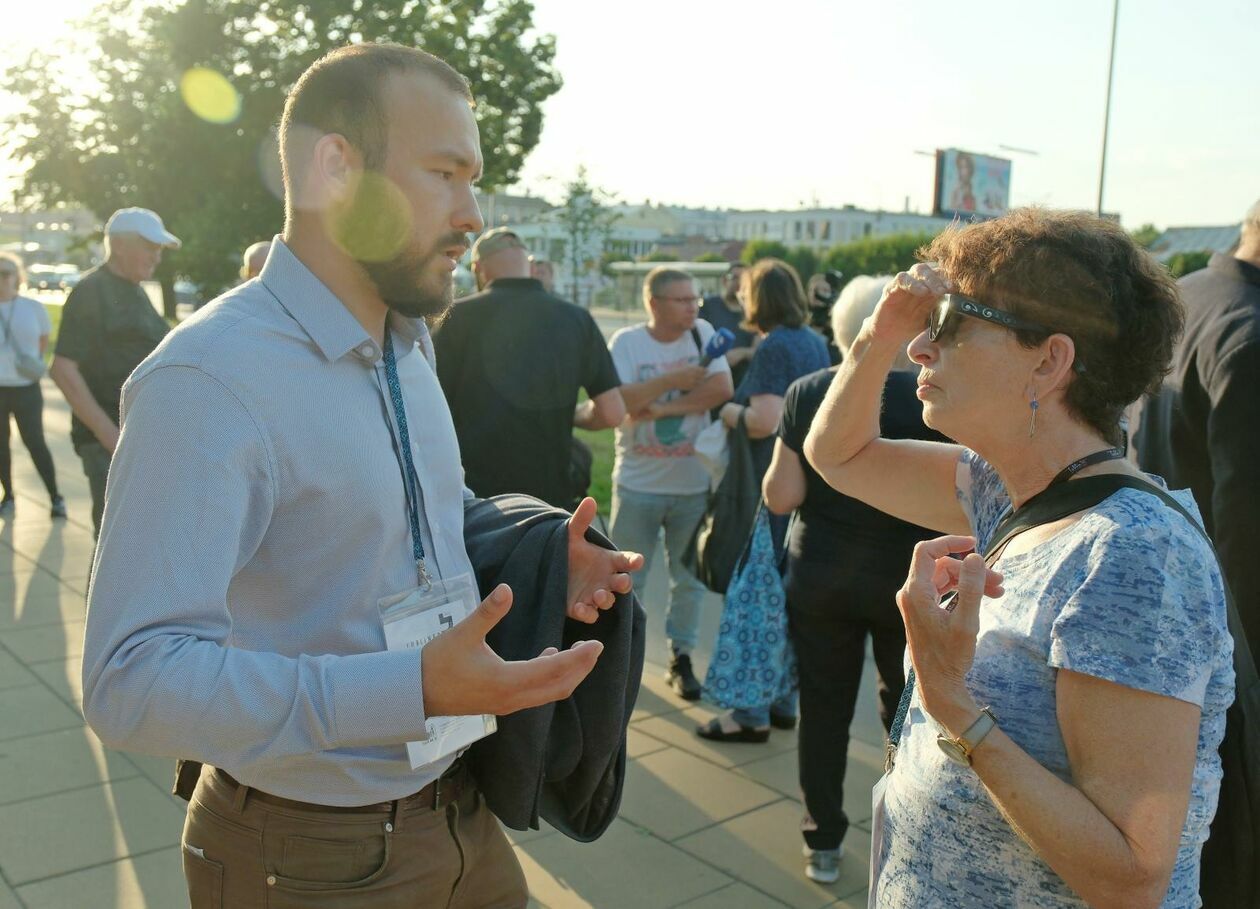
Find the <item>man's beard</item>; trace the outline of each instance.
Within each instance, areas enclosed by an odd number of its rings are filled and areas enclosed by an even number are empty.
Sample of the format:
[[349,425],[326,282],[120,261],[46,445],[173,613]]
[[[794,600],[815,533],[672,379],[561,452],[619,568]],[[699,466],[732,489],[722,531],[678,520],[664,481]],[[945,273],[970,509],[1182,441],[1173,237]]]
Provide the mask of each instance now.
[[433,318],[445,312],[453,303],[453,282],[444,271],[439,279],[433,268],[436,259],[444,254],[444,250],[466,243],[464,236],[460,234],[442,238],[429,253],[423,255],[410,250],[404,250],[390,260],[383,262],[359,262],[377,289],[382,299],[390,309],[408,318]]

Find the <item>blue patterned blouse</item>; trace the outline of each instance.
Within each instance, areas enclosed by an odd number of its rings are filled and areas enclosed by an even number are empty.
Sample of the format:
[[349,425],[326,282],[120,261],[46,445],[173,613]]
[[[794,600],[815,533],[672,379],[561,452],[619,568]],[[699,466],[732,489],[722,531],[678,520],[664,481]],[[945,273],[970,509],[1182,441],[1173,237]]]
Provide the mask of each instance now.
[[[1199,855],[1217,805],[1221,773],[1217,750],[1224,733],[1226,709],[1233,699],[1232,640],[1227,630],[1224,594],[1216,560],[1206,542],[1183,518],[1151,495],[1127,488],[1116,493],[1062,532],[1028,551],[999,559],[1006,594],[982,603],[976,657],[966,683],[978,703],[992,705],[1003,731],[1052,773],[1069,782],[1072,774],[1056,717],[1055,678],[1061,668],[1192,703],[1202,708],[1196,762],[1187,814],[1164,908],[1198,907]],[[995,807],[974,772],[949,762],[935,743],[939,727],[923,711],[916,691],[907,718],[897,762],[886,789],[885,860],[877,891],[879,907],[1082,907],[1086,904],[1021,840]],[[958,465],[958,495],[982,550],[1010,502],[993,467],[968,450]],[[1192,514],[1199,515],[1189,491],[1172,493]]]

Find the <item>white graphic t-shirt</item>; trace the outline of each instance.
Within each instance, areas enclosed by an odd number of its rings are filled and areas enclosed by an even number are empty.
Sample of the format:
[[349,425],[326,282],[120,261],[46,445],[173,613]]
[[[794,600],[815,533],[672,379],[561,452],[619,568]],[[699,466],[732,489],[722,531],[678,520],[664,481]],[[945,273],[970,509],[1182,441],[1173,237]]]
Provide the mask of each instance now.
[[[694,439],[711,421],[707,412],[650,420],[631,420],[616,429],[616,450],[613,477],[615,485],[637,492],[668,494],[693,494],[708,491],[709,476],[694,454]],[[664,343],[653,339],[644,324],[618,330],[610,339],[610,351],[622,385],[648,381],[668,371],[699,364],[701,353],[690,330],[674,342]],[[698,319],[696,323],[701,349],[715,332],[708,322]],[[708,365],[708,374],[730,373],[725,357],[719,357]],[[684,393],[674,389],[656,400],[663,402],[678,398]]]

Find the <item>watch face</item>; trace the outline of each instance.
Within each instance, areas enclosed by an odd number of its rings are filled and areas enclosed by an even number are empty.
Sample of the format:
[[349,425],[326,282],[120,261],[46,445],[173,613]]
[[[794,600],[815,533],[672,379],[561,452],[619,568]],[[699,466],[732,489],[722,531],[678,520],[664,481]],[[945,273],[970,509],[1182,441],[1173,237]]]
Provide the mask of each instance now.
[[970,761],[966,753],[961,745],[955,741],[942,735],[937,738],[938,745],[947,758],[953,762],[965,767],[970,767]]

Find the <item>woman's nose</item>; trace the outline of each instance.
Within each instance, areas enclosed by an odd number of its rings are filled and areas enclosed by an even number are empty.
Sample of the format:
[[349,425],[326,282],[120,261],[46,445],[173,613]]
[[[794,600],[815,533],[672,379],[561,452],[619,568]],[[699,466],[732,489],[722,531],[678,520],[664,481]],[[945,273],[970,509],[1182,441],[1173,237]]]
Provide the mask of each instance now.
[[911,340],[906,351],[912,361],[921,365],[931,364],[936,358],[938,349],[936,344],[929,340],[927,331],[925,329]]

